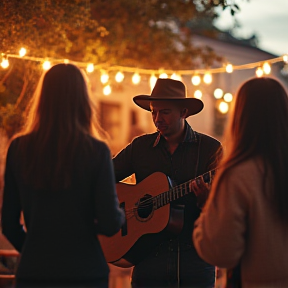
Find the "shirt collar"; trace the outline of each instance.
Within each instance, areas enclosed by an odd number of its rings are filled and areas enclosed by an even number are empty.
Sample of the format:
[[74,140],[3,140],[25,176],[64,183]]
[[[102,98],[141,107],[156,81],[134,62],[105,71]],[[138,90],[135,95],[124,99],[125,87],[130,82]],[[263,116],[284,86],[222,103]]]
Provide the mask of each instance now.
[[[181,142],[195,142],[195,144],[198,140],[197,134],[196,133],[191,127],[185,119],[185,136],[183,141]],[[159,143],[161,138],[165,139],[164,138],[160,133],[159,131],[157,135],[157,136],[154,142],[153,147],[156,147]]]

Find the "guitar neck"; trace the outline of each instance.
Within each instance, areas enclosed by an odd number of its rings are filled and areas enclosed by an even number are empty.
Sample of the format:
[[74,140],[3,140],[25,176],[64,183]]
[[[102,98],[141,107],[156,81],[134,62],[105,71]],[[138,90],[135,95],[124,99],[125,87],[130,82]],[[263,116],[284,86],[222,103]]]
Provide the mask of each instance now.
[[159,194],[157,196],[153,197],[153,203],[154,209],[158,209],[168,204],[189,194],[194,191],[190,188],[192,187],[192,183],[198,181],[196,180],[201,180],[208,184],[211,184],[215,174],[216,170],[216,169],[207,172],[195,178],[181,184],[174,187],[171,187],[169,190]]

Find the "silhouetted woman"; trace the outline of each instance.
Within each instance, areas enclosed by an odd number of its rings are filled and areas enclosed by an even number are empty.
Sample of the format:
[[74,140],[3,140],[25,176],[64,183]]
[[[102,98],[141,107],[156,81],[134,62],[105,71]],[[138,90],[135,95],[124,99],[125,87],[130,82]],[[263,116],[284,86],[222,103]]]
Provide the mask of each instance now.
[[287,93],[280,82],[272,78],[257,78],[249,80],[243,84],[237,94],[234,110],[231,116],[230,126],[227,132],[225,153],[213,183],[211,193],[201,215],[196,224],[193,236],[196,249],[201,257],[208,262],[219,267],[234,268],[239,262],[241,273],[241,281],[242,287],[288,287],[288,259],[287,255],[288,239],[288,102]]
[[[89,98],[85,79],[81,72],[76,66],[69,64],[57,64],[48,71],[40,82],[27,123],[25,131],[11,142],[7,155],[3,204],[2,213],[2,225],[3,233],[7,238],[22,255],[16,274],[17,287],[107,287],[109,270],[97,238],[97,232],[109,236],[118,232],[123,220],[123,213],[120,209],[115,189],[115,182],[113,168],[109,149],[105,143],[95,138],[96,134],[93,107]],[[25,222],[25,230],[19,221],[22,210]]]

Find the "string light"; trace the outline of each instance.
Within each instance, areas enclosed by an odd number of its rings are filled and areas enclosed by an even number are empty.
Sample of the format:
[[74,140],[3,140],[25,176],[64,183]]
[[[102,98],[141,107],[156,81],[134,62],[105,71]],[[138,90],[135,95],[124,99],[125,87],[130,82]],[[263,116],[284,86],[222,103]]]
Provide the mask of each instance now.
[[136,85],[139,84],[139,83],[141,79],[141,78],[139,74],[140,73],[135,72],[132,77],[132,83]]
[[168,78],[168,77],[167,73],[164,73],[164,72],[160,74],[159,77],[160,78],[164,79]]
[[115,81],[119,83],[121,83],[124,79],[124,74],[120,71],[119,70],[115,76]]
[[26,55],[27,50],[23,47],[19,50],[19,56],[22,57]]
[[215,99],[221,99],[223,95],[223,90],[219,88],[216,88],[214,91],[214,95]]
[[[165,70],[161,68],[161,74],[159,70],[147,69],[142,69],[133,67],[117,66],[107,66],[107,64],[97,64],[68,60],[70,59],[63,59],[47,58],[28,56],[26,54],[26,50],[24,47],[20,49],[19,54],[15,54],[1,53],[1,68],[6,69],[9,65],[9,58],[16,58],[24,60],[35,61],[42,63],[42,67],[46,70],[51,67],[51,63],[55,64],[60,63],[70,63],[75,65],[81,68],[87,68],[89,64],[93,65],[94,69],[101,70],[99,71],[105,70],[107,71],[103,80],[101,74],[101,82],[105,84],[108,82],[109,78],[108,72],[113,71],[120,71],[124,75],[123,73],[133,73],[132,82],[137,85],[141,79],[141,74],[145,74],[152,75],[160,74],[161,77],[165,77],[162,73],[165,73],[167,75],[171,75],[171,79],[181,79],[185,75],[192,75],[191,80],[192,84],[196,86],[201,83],[201,79],[199,75],[204,75],[203,79],[204,82],[207,83],[208,76],[204,76],[206,74],[210,73],[212,81],[212,74],[219,73],[231,73],[236,70],[240,70],[257,68],[256,73],[257,77],[261,77],[261,73],[269,74],[271,71],[271,65],[278,62],[283,62],[288,64],[288,53],[278,57],[267,60],[263,65],[263,61],[234,66],[230,63],[224,67],[209,69],[209,71],[204,69],[190,70],[181,70],[175,71],[169,70]],[[263,70],[262,73],[259,67]],[[119,77],[124,79],[123,76]]]
[[226,102],[222,101],[221,101],[218,107],[220,112],[223,114],[226,114],[228,112],[229,108],[229,106]]
[[50,69],[51,65],[51,62],[47,60],[43,62],[42,66],[44,70],[46,70]]
[[224,101],[229,102],[227,103],[232,102],[233,98],[233,95],[230,93],[225,93],[223,97]]
[[234,69],[233,70],[233,65],[231,64],[227,64],[226,67],[226,72],[228,73],[232,73]]
[[0,64],[3,69],[5,69],[9,67],[9,63],[8,59],[3,57],[2,60],[1,64]]
[[109,80],[109,76],[107,72],[106,71],[102,71],[101,73],[101,77],[100,80],[102,84],[106,84]]
[[202,94],[201,90],[196,90],[194,93],[194,97],[198,99],[201,99],[202,98]]
[[266,61],[263,65],[263,70],[265,74],[270,74],[271,70],[271,67],[269,63],[267,62]]
[[110,85],[105,85],[107,86],[104,86],[103,90],[103,94],[107,96],[111,94],[112,90]]
[[211,84],[212,80],[212,75],[208,72],[207,74],[206,72],[203,78],[204,83],[209,84]]
[[89,63],[87,66],[86,70],[88,73],[92,73],[94,70],[94,64],[93,63]]
[[263,76],[264,72],[262,68],[263,67],[259,67],[255,70],[257,71],[255,72],[257,77],[259,77],[259,78]]
[[192,75],[191,81],[194,86],[198,86],[201,82],[201,79],[199,75],[194,75],[193,77]]
[[181,81],[182,79],[180,75],[175,73],[173,73],[170,78],[174,80],[176,80]]

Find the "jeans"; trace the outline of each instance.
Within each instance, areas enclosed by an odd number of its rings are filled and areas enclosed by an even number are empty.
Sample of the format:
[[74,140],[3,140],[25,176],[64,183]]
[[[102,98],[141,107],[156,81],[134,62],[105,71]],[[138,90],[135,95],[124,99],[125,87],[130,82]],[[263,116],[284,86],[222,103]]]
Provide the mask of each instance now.
[[161,244],[149,255],[142,261],[134,267],[132,275],[132,288],[158,287],[156,288],[169,287],[210,288],[214,287],[215,281],[215,267],[203,261],[198,255],[193,245],[180,243],[176,240],[170,240]]

